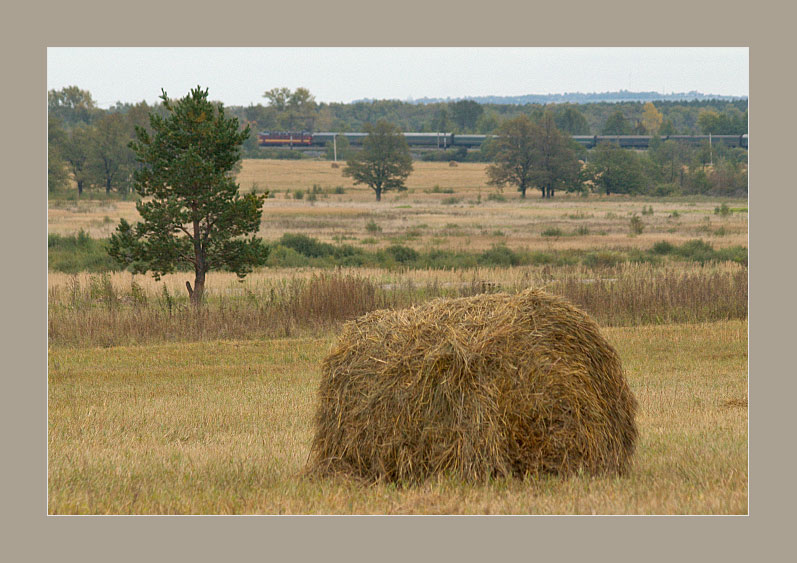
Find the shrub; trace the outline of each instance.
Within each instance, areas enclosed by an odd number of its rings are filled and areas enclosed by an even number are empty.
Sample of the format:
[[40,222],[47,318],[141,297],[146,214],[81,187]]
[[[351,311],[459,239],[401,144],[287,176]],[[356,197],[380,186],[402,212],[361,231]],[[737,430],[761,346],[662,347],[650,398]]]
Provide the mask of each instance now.
[[671,254],[675,248],[670,242],[666,241],[661,241],[654,244],[651,250],[654,254],[661,255]]
[[732,212],[730,208],[729,208],[727,204],[724,203],[720,206],[715,207],[714,212],[714,213],[723,217],[726,217],[732,214]]
[[412,248],[400,245],[392,245],[385,250],[396,262],[403,264],[416,261],[418,258],[418,253]]
[[284,247],[290,248],[305,256],[312,257],[321,257],[334,255],[335,247],[328,243],[323,243],[315,239],[302,234],[285,233],[278,243]]
[[629,227],[631,235],[637,235],[641,234],[644,230],[645,226],[641,219],[638,215],[634,214],[631,218],[629,222]]
[[379,225],[378,226],[372,218],[366,225],[366,231],[373,234],[377,233],[382,232],[382,228]]
[[506,197],[502,194],[497,192],[492,192],[487,195],[487,200],[490,201],[504,202],[506,201]]
[[504,244],[493,245],[489,250],[484,251],[479,257],[479,263],[483,265],[496,266],[514,266],[520,264],[520,259],[519,255]]
[[77,234],[65,236],[52,233],[48,234],[48,269],[65,273],[118,271],[120,266],[108,255],[108,241],[91,238],[88,233],[81,229]]
[[555,227],[547,228],[541,232],[541,236],[546,237],[560,237],[564,235],[563,231],[559,228]]

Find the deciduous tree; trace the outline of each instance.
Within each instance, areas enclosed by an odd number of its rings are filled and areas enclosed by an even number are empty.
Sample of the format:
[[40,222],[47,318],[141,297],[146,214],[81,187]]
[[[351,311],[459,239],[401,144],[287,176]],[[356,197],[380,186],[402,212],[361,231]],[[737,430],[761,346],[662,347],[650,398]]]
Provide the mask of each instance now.
[[508,184],[515,185],[524,199],[530,186],[540,189],[543,198],[553,197],[557,188],[576,187],[580,166],[575,153],[570,144],[571,140],[556,128],[553,116],[546,111],[535,125],[528,116],[523,116],[507,121],[500,127],[492,148],[495,162],[486,169],[490,184],[501,186]]
[[461,100],[450,104],[451,116],[458,127],[460,132],[469,132],[474,129],[479,118],[483,112],[482,106],[478,103],[472,100]]
[[94,179],[94,184],[104,186],[107,195],[114,189],[122,193],[126,193],[128,189],[134,156],[128,146],[130,141],[129,130],[129,124],[124,115],[117,113],[110,113],[102,116],[95,124],[91,130],[89,152],[89,171]]
[[240,194],[232,172],[240,157],[240,146],[250,133],[248,127],[241,131],[236,118],[226,118],[223,105],[208,102],[208,91],[197,87],[179,101],[170,101],[164,91],[161,97],[167,116],[151,115],[152,136],[142,128],[136,128],[136,141],[130,144],[142,166],[134,175],[134,188],[143,199],[136,203],[142,221],[132,226],[123,219],[111,237],[110,254],[121,264],[138,273],[151,271],[156,279],[182,265],[194,269],[194,286],[186,282],[192,304],[202,304],[206,272],[223,268],[243,277],[266,258],[267,249],[255,235],[259,227],[265,195]]
[[642,124],[648,134],[653,135],[657,133],[662,124],[663,119],[663,115],[655,106],[652,102],[648,102],[643,106],[642,120]]
[[621,111],[617,110],[609,116],[602,130],[602,134],[607,135],[629,135],[632,131],[632,126]]
[[352,178],[355,184],[365,184],[375,191],[377,201],[380,201],[382,192],[390,190],[402,190],[406,189],[404,182],[413,169],[411,155],[405,138],[400,129],[384,120],[381,120],[374,125],[366,124],[364,128],[368,135],[363,141],[363,146],[362,150],[352,155],[343,171],[343,175]]
[[632,151],[620,148],[616,143],[601,143],[593,150],[585,171],[585,175],[595,186],[605,191],[606,195],[613,193],[637,193],[643,191],[645,180],[642,166],[637,157]]
[[60,153],[66,162],[69,170],[72,175],[77,187],[79,196],[82,195],[84,188],[91,182],[88,164],[92,131],[90,127],[82,124],[80,124],[72,128],[63,142]]

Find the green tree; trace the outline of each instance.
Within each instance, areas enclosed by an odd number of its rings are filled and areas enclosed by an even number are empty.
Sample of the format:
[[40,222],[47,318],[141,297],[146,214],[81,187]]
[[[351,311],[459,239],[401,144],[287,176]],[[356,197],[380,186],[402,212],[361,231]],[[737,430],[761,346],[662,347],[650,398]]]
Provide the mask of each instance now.
[[57,90],[50,90],[48,93],[48,116],[59,118],[68,129],[78,123],[89,124],[103,111],[98,109],[89,91],[83,90],[76,86],[70,86]]
[[482,106],[478,103],[472,100],[460,100],[449,105],[453,121],[458,127],[460,133],[471,132],[476,126],[477,121],[483,112]]
[[477,121],[476,126],[476,131],[481,134],[491,134],[497,129],[500,124],[500,118],[496,112],[491,110],[487,110],[481,115]]
[[82,195],[85,187],[91,182],[91,177],[88,164],[92,133],[92,129],[84,124],[80,124],[72,128],[63,143],[60,153],[64,159],[78,189],[78,196]]
[[312,132],[314,128],[314,123],[317,111],[317,105],[314,97],[307,88],[299,87],[290,95],[288,102],[289,114],[289,129],[293,129],[296,126],[303,130]]
[[628,120],[625,117],[622,111],[618,110],[609,116],[602,130],[602,135],[630,135],[632,131],[632,127]]
[[614,193],[638,193],[644,190],[645,178],[642,165],[637,156],[632,151],[620,148],[616,143],[600,143],[592,152],[584,174],[598,189],[603,189],[607,195]]
[[490,148],[494,162],[487,168],[488,184],[502,186],[508,184],[515,185],[523,198],[530,187],[536,187],[541,190],[543,199],[553,197],[557,188],[575,188],[578,182],[579,164],[570,139],[556,128],[553,116],[547,111],[541,118],[539,123],[533,123],[529,117],[524,115],[504,122],[498,130],[498,135]]
[[107,113],[97,120],[91,131],[89,151],[89,172],[97,185],[103,185],[107,195],[114,189],[122,193],[126,193],[129,187],[131,173],[133,162],[133,155],[128,145],[130,141],[129,124],[125,117],[118,113]]
[[659,130],[659,134],[664,136],[675,135],[676,131],[673,123],[671,119],[667,118],[663,120],[662,124]]
[[437,132],[450,132],[454,125],[451,119],[450,112],[446,106],[442,104],[435,112],[431,124],[431,130]]
[[66,133],[61,126],[61,121],[57,117],[48,118],[48,191],[51,192],[68,186],[69,177],[66,162],[62,156],[62,148],[67,138]]
[[307,88],[299,87],[293,92],[288,88],[282,87],[272,89],[264,93],[264,97],[269,101],[269,107],[275,111],[278,127],[288,130],[294,130],[298,128],[303,130],[312,131],[317,112],[317,105],[314,97]]
[[571,139],[557,128],[551,112],[545,112],[538,125],[539,133],[534,141],[535,153],[534,183],[541,191],[544,198],[553,198],[556,189],[573,189],[577,187],[580,164],[571,143]]
[[506,121],[498,128],[497,136],[491,144],[490,149],[494,162],[487,169],[488,181],[489,185],[503,186],[507,184],[516,185],[523,199],[529,187],[533,187],[534,175],[534,137],[537,132],[537,128],[530,118],[524,115],[519,117]]
[[286,111],[291,94],[290,88],[282,87],[280,88],[274,88],[264,93],[263,97],[267,99],[269,103],[269,105],[279,112]]
[[384,120],[380,120],[375,125],[367,124],[363,127],[368,134],[363,141],[363,149],[353,154],[342,171],[344,176],[353,178],[355,184],[365,184],[375,191],[377,201],[381,201],[382,191],[406,189],[404,182],[413,169],[411,155],[406,141],[400,129]]
[[130,145],[142,166],[134,175],[134,188],[142,199],[135,204],[142,220],[133,227],[123,219],[111,237],[109,252],[114,259],[136,273],[152,272],[156,279],[182,265],[194,269],[194,287],[185,282],[193,305],[202,304],[207,271],[221,269],[232,271],[242,278],[255,266],[264,263],[268,250],[255,235],[259,228],[265,195],[240,194],[232,173],[240,157],[240,147],[249,134],[249,127],[241,131],[237,118],[226,118],[223,105],[208,102],[208,91],[197,87],[182,99],[171,102],[164,91],[161,96],[167,117],[151,114],[152,135],[142,128],[136,128],[136,140]]
[[568,104],[556,109],[554,117],[556,127],[563,132],[572,135],[590,135],[590,130],[589,125],[583,114],[578,109]]

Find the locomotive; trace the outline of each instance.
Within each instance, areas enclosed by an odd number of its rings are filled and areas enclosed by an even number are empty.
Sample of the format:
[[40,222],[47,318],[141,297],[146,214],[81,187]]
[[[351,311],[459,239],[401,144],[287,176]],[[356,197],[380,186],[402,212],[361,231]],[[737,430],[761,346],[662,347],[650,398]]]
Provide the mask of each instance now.
[[313,135],[308,132],[288,132],[284,131],[276,132],[264,131],[257,134],[258,141],[258,145],[263,147],[274,146],[310,146],[313,141]]

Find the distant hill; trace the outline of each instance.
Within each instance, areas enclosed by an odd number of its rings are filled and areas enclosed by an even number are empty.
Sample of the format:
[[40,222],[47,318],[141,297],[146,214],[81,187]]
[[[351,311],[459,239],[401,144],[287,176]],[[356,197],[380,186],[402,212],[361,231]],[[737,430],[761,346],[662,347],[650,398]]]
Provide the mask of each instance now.
[[[464,99],[476,101],[481,104],[511,104],[516,105],[533,104],[568,103],[631,102],[666,101],[735,100],[746,100],[748,96],[734,96],[711,94],[706,94],[695,91],[665,94],[656,92],[635,92],[624,90],[614,92],[592,93],[583,93],[579,92],[556,94],[532,94],[517,96],[469,96],[457,98],[424,98],[405,100],[409,103],[424,104],[447,102],[453,102]],[[351,103],[375,101],[371,99],[361,99]]]

